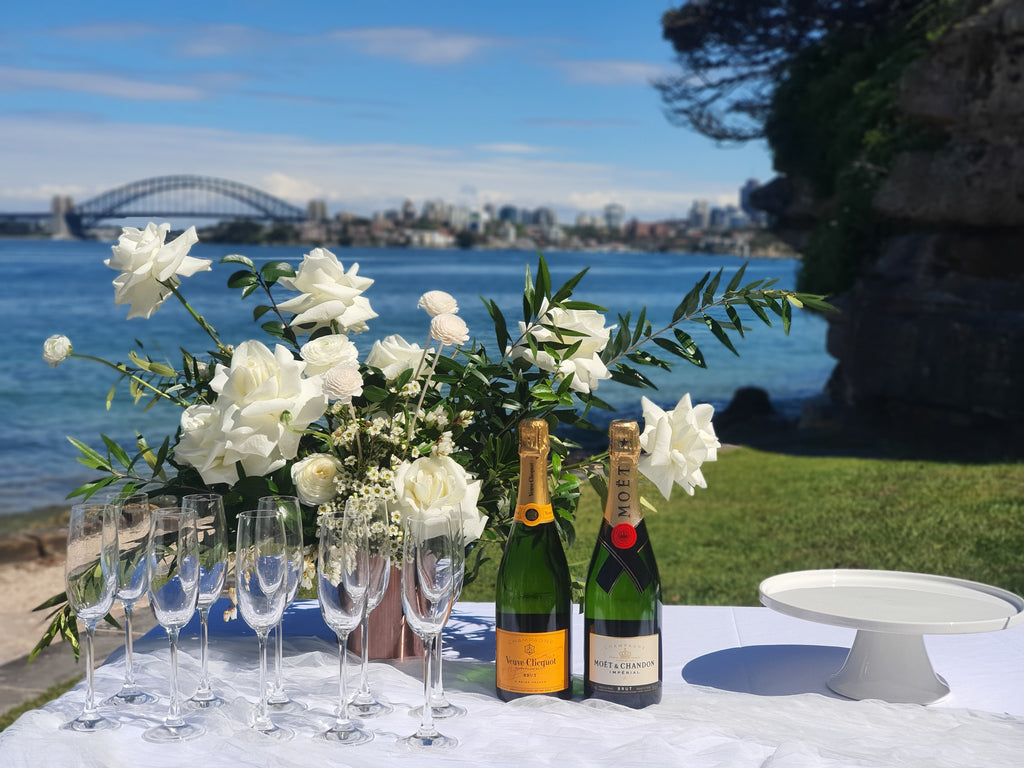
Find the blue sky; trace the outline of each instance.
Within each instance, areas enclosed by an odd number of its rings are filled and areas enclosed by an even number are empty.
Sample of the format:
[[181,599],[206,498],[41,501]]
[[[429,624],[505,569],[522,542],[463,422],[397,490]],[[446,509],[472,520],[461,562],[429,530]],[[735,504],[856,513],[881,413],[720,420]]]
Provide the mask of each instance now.
[[668,122],[650,79],[677,70],[670,45],[661,38],[660,16],[676,3],[654,0],[571,2],[322,2],[62,2],[37,1],[6,4],[0,41],[0,210],[47,210],[52,194],[68,194],[81,201],[115,186],[156,175],[193,172],[251,184],[302,206],[311,198],[327,199],[329,211],[371,212],[431,198],[475,207],[487,203],[554,207],[563,221],[615,201],[642,221],[684,215],[695,198],[732,203],[747,178],[770,179],[772,161],[763,143],[728,149]]

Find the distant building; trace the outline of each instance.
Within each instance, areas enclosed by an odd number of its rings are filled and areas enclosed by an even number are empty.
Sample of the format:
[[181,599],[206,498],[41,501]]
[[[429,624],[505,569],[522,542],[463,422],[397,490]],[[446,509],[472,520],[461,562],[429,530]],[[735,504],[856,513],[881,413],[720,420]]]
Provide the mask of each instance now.
[[757,179],[748,179],[746,183],[740,188],[739,196],[740,208],[749,221],[759,226],[765,226],[767,223],[767,213],[753,206],[751,202],[751,194],[762,185]]
[[306,212],[306,220],[310,222],[322,222],[327,220],[327,209],[325,201],[316,199],[308,201]]
[[504,205],[498,210],[497,217],[499,221],[515,224],[522,223],[521,214],[520,210],[516,206],[510,205]]
[[605,206],[604,211],[604,218],[606,226],[611,230],[616,231],[621,231],[625,222],[625,209],[620,204],[612,203]]
[[546,207],[541,207],[534,210],[533,221],[534,224],[542,228],[549,228],[554,227],[557,223],[557,214],[552,208]]
[[707,200],[694,200],[691,206],[687,221],[689,227],[693,229],[702,230],[709,228],[711,223],[710,218],[710,208]]

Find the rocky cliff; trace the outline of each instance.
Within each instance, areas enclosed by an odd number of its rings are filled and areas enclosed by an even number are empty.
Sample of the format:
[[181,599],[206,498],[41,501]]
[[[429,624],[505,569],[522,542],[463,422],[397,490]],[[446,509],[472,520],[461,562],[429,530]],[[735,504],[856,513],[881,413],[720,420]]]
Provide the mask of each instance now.
[[858,411],[951,424],[1024,423],[1024,0],[996,2],[947,33],[933,49],[904,72],[899,89],[899,109],[907,115],[938,127],[949,139],[941,148],[901,154],[873,200],[874,212],[884,220],[887,234],[871,267],[837,303],[844,311],[831,319],[827,350],[839,361],[829,386],[834,401]]

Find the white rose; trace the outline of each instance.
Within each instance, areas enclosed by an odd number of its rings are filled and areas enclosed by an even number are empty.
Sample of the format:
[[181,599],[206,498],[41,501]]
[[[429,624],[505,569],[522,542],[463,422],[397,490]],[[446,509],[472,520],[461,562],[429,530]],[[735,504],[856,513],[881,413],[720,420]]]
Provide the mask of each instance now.
[[324,248],[316,248],[304,257],[296,272],[295,278],[283,277],[277,281],[282,287],[300,292],[299,296],[279,304],[281,310],[294,313],[293,328],[298,333],[307,333],[319,327],[324,327],[336,323],[341,333],[358,333],[367,330],[366,321],[377,316],[367,299],[361,295],[375,281],[367,278],[358,277],[358,264],[353,264],[347,272],[334,254]]
[[717,460],[717,448],[721,446],[712,426],[713,407],[708,404],[691,405],[690,395],[686,394],[668,414],[647,398],[641,397],[645,426],[640,438],[641,447],[646,452],[639,460],[639,471],[650,479],[667,500],[674,484],[679,484],[688,494],[693,495],[695,487],[707,488],[706,483],[700,468],[703,462]]
[[180,283],[177,276],[191,276],[197,272],[210,270],[210,260],[193,258],[187,255],[190,247],[198,241],[195,228],[191,227],[170,243],[163,243],[171,225],[165,223],[158,227],[150,221],[145,230],[129,227],[124,227],[116,245],[112,246],[113,256],[104,262],[108,267],[122,272],[113,282],[115,289],[115,305],[130,303],[129,319],[135,317],[149,318],[171,293],[169,286],[177,287]]
[[196,467],[204,482],[209,485],[220,483],[234,484],[238,479],[238,473],[234,461],[226,461],[227,443],[223,410],[214,405],[201,404],[191,406],[183,411],[180,421],[182,436],[174,452],[176,461]]
[[458,311],[457,301],[452,295],[440,290],[433,290],[425,293],[420,297],[417,306],[424,309],[430,317],[434,317],[440,314],[456,314]]
[[462,533],[463,546],[479,538],[486,524],[487,517],[481,514],[477,506],[480,491],[481,481],[473,479],[467,471],[449,456],[432,455],[419,458],[412,462],[402,462],[395,471],[395,484],[396,500],[393,507],[404,516],[412,515],[425,516],[442,513],[447,509],[451,509]]
[[72,345],[70,339],[63,335],[53,335],[46,339],[43,346],[43,358],[51,367],[55,367],[61,362],[65,360],[72,351]]
[[363,380],[357,364],[351,363],[342,363],[332,368],[322,376],[323,392],[329,401],[350,404],[353,398],[362,395]]
[[[210,385],[218,395],[217,405],[224,410],[224,428],[227,445],[225,461],[240,461],[247,475],[264,475],[279,468],[296,455],[301,431],[323,415],[327,403],[319,377],[307,378],[302,375],[305,363],[295,360],[290,351],[282,345],[277,345],[273,353],[259,341],[250,340],[242,343],[234,351],[230,366],[218,365]],[[289,414],[288,424],[283,418],[285,413]]]
[[[543,324],[574,332],[560,337],[553,331],[536,325],[530,332],[538,344],[549,342],[571,345],[579,343],[579,347],[568,357],[557,358],[549,352],[539,349],[535,356],[527,344],[522,344],[511,350],[512,359],[522,358],[539,368],[556,374],[557,379],[562,380],[569,376],[573,376],[570,387],[575,390],[588,393],[597,388],[599,381],[611,378],[611,374],[600,358],[600,353],[607,346],[613,326],[605,327],[605,316],[594,310],[568,310],[558,307],[545,310],[543,306],[540,316]],[[527,325],[520,320],[520,333],[526,333]]]
[[335,480],[344,468],[342,462],[336,457],[330,454],[319,453],[312,454],[293,464],[290,474],[296,487],[298,497],[303,504],[318,506],[332,500],[336,493]]
[[430,326],[430,334],[432,338],[444,344],[461,345],[470,339],[467,325],[459,316],[444,312],[433,317]]
[[387,380],[392,381],[405,370],[410,368],[415,369],[419,366],[424,356],[424,349],[418,345],[407,342],[402,336],[395,334],[389,336],[382,340],[375,341],[365,361],[367,365],[380,369],[384,373]]
[[301,347],[300,355],[307,364],[305,371],[307,376],[311,376],[324,373],[340,363],[355,363],[358,358],[358,350],[355,344],[342,334],[331,334],[309,341]]

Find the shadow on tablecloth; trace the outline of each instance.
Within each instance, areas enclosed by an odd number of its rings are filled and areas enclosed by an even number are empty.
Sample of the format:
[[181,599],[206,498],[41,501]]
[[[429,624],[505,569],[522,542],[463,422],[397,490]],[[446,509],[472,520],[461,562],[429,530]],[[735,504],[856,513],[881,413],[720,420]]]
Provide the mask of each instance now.
[[682,668],[682,679],[689,683],[723,690],[770,696],[816,693],[839,699],[845,699],[827,688],[827,680],[841,668],[849,652],[849,648],[811,645],[755,645],[721,650],[696,658]]

